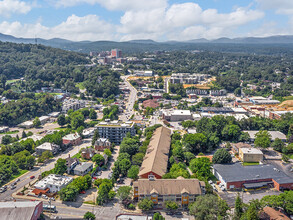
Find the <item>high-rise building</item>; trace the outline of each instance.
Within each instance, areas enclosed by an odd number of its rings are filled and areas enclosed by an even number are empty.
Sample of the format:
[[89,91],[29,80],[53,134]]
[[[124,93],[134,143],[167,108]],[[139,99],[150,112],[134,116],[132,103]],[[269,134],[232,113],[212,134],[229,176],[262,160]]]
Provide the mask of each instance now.
[[119,49],[112,49],[111,52],[111,57],[120,58],[122,57],[122,51]]

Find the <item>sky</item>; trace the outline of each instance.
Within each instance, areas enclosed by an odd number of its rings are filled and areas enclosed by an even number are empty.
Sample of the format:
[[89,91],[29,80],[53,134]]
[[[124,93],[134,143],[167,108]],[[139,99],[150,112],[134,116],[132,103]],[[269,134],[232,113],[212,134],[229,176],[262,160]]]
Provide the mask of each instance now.
[[168,41],[172,40],[183,41],[202,38],[215,39],[222,37],[236,38],[241,37],[264,37],[274,35],[293,35],[293,0],[0,0],[0,33],[11,35],[17,37],[32,38],[36,37],[45,39],[60,38],[76,41],[88,40],[93,41],[105,40],[124,41],[142,39],[151,39],[157,41]]

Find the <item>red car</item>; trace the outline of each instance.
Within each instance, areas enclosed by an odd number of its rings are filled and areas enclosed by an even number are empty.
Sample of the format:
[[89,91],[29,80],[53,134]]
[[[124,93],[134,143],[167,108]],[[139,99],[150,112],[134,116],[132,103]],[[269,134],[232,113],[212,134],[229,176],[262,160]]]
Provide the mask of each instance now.
[[30,179],[34,179],[36,177],[34,176],[30,176]]
[[92,178],[95,180],[98,178],[94,177]]
[[79,192],[82,194],[83,194],[87,193],[84,191]]

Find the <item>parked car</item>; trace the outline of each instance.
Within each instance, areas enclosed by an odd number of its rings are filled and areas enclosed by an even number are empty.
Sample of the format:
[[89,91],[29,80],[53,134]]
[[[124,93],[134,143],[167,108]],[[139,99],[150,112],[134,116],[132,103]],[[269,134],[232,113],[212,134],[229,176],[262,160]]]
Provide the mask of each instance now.
[[30,176],[30,179],[34,179],[36,177],[34,176]]
[[84,190],[79,193],[84,194],[86,193],[86,192]]
[[19,182],[20,181],[20,177],[19,180],[18,178],[16,182]]
[[15,189],[16,187],[14,184],[12,187],[11,185],[11,190]]
[[0,193],[2,193],[6,191],[2,186],[0,189]]

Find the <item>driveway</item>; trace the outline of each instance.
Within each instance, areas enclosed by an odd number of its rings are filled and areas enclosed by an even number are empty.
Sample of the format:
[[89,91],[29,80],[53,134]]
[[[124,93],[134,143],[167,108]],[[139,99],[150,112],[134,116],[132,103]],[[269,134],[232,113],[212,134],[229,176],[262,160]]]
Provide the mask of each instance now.
[[114,165],[114,163],[117,159],[119,153],[120,147],[121,146],[115,146],[113,153],[112,151],[112,156],[109,162],[108,161],[108,166],[106,170],[101,172],[103,173],[99,176],[97,177],[99,178],[103,178],[101,179],[108,178],[108,175],[112,172],[112,168]]

